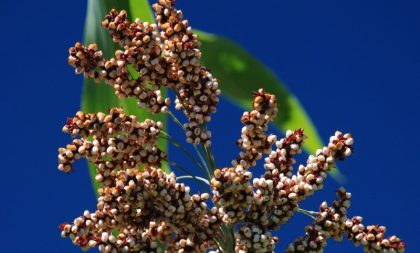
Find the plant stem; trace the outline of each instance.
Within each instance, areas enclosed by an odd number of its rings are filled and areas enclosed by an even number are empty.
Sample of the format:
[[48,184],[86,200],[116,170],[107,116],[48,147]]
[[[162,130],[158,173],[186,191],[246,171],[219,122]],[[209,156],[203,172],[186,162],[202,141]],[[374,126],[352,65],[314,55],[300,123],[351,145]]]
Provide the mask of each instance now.
[[[198,149],[194,143],[193,145],[195,150],[197,154],[200,158],[207,170],[210,178],[211,178],[212,172],[210,175],[210,170],[207,162],[209,161],[211,164],[211,159],[207,160],[205,160]],[[173,119],[173,121],[176,123],[186,132],[185,128],[175,115],[169,110],[168,111],[169,116]],[[176,90],[175,92],[176,96],[181,102],[184,109],[188,111],[188,109],[185,105],[184,101],[181,99],[180,95]],[[206,128],[205,124],[204,125]],[[203,145],[202,143],[201,145]],[[213,167],[214,169],[214,166]]]
[[167,114],[168,112],[168,114],[172,119],[179,127],[185,131],[185,129],[183,125],[175,115],[169,110],[168,110]]
[[317,212],[311,211],[299,208],[296,211],[306,215],[312,218],[313,219],[315,219],[315,216],[312,215],[316,215],[319,213]]
[[195,150],[201,161],[205,167],[206,168],[209,180],[211,179],[213,173],[210,173],[211,170],[206,159],[204,159],[203,155],[202,155],[197,146],[198,145],[193,144],[193,146]]
[[205,183],[210,186],[210,184],[208,180],[204,178],[191,175],[186,175],[182,176],[178,176],[177,177],[176,176],[177,180],[186,179],[192,179],[199,180]]
[[177,168],[187,174],[194,178],[199,183],[201,187],[204,192],[207,191],[207,188],[204,184],[203,186],[202,180],[201,180],[191,173],[186,169],[185,168],[181,166],[177,163],[173,161],[167,160],[169,161],[167,161],[169,165]]
[[[210,170],[206,160],[204,159],[202,155],[199,151],[195,144],[193,144],[194,149],[200,159],[201,162],[207,172],[208,173],[204,173],[202,170],[203,174],[207,174],[208,179],[210,180],[212,174],[210,174]],[[178,126],[185,132],[186,132],[185,128],[184,127],[177,117],[170,111],[167,112],[167,113]],[[202,166],[201,168],[203,168]]]
[[[216,165],[213,152],[211,146],[212,145],[206,146],[203,144],[202,144],[204,147],[207,153],[209,160],[211,166],[213,170],[213,172],[216,167]],[[206,123],[204,123],[203,126],[204,131],[207,132],[208,128]]]
[[161,131],[161,133],[165,139],[169,140],[172,144],[178,148],[180,148],[186,155],[199,169],[208,180],[209,175],[206,171],[188,150],[184,147],[178,142],[170,136],[170,135],[163,131]]
[[233,253],[234,251],[235,246],[234,229],[232,225],[222,224],[220,228],[221,230],[221,237],[218,241],[219,247],[220,248],[222,252]]

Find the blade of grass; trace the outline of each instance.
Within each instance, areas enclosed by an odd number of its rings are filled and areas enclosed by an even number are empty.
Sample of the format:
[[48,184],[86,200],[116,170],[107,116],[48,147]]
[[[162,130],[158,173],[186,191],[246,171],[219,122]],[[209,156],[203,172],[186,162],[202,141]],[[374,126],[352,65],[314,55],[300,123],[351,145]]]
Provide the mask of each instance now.
[[149,2],[146,0],[129,0],[129,12],[133,18],[131,19],[139,18],[144,22],[154,23],[154,16],[151,9]]

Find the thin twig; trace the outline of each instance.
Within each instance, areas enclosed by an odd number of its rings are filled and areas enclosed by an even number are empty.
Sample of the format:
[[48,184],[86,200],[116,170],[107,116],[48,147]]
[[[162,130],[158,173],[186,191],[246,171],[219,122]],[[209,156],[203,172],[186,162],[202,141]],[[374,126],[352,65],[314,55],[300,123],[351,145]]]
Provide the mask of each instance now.
[[210,173],[211,170],[209,165],[208,164],[208,160],[204,159],[203,155],[202,155],[197,146],[198,145],[193,144],[193,146],[196,152],[204,166],[206,167],[207,173],[209,177],[209,179],[211,178],[213,173]]
[[212,175],[214,172],[214,170],[215,168],[211,162],[211,159],[207,149],[205,145],[201,144],[200,146],[202,151],[206,158],[206,160],[209,164],[209,168],[210,168]]
[[[211,147],[211,143],[209,146],[205,146],[203,143],[203,145],[207,151],[210,163],[212,167],[213,170],[213,172],[216,167],[216,165],[213,152]],[[203,126],[205,132],[209,131],[208,130],[208,128],[206,123],[204,123]]]
[[207,191],[207,187],[204,185],[203,184],[201,180],[199,179],[194,175],[188,171],[188,170],[181,166],[177,163],[173,161],[167,160],[169,161],[167,161],[169,165],[177,168],[185,173],[189,175],[198,181],[199,185],[200,184],[203,191]]
[[185,131],[185,129],[183,125],[175,115],[169,110],[168,110],[167,114],[168,112],[168,114],[177,125]]
[[199,180],[205,183],[210,186],[210,184],[208,180],[204,178],[196,176],[189,175],[185,175],[183,176],[179,176],[175,177],[178,179],[176,180],[187,179],[192,179]]
[[[207,162],[203,157],[202,155],[197,148],[195,144],[192,144],[194,148],[195,151],[199,157],[202,164],[205,168],[207,172],[208,177],[210,180],[212,173],[211,175],[210,170]],[[187,132],[186,131],[184,127],[177,117],[170,111],[168,111],[168,114],[177,125],[185,132]]]
[[312,215],[316,215],[319,213],[312,211],[307,210],[299,208],[296,211],[306,215],[312,218],[312,219],[316,219],[315,216]]
[[184,147],[178,142],[170,136],[170,135],[163,131],[161,131],[162,137],[168,140],[175,146],[181,149],[186,155],[198,168],[203,174],[205,177],[209,177],[209,175],[206,171],[188,150]]

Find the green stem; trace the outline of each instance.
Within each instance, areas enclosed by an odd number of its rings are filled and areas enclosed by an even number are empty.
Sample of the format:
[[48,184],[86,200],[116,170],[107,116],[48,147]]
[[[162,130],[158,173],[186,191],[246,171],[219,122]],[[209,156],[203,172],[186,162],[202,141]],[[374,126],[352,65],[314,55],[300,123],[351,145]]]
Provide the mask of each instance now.
[[168,114],[172,119],[179,127],[185,131],[185,129],[183,125],[175,115],[169,110],[168,110],[167,114],[168,112]]
[[210,186],[210,184],[208,180],[204,178],[191,175],[186,175],[182,176],[177,176],[177,180],[186,179],[192,179],[199,180],[205,183]]
[[197,177],[188,171],[188,170],[181,166],[177,163],[173,161],[167,160],[169,161],[167,161],[169,165],[177,168],[185,173],[189,175],[193,178],[197,180],[197,181],[200,185],[204,193],[205,192],[208,190],[206,186],[204,184],[203,186],[202,180],[201,180]]
[[[206,155],[207,160],[205,159],[204,158],[197,147],[197,145],[193,144],[193,146],[202,163],[206,169],[209,176],[209,180],[211,178],[213,173],[209,173],[214,170],[215,167],[214,162],[211,158]],[[170,111],[168,111],[168,114],[177,125],[179,125],[186,133],[186,129],[185,128],[176,116]],[[184,108],[184,110],[188,110],[187,109],[184,103],[184,102],[180,97],[180,95],[176,90],[174,91],[177,97],[181,102]],[[209,163],[213,165],[209,166]],[[201,146],[204,146],[202,143]],[[203,153],[205,154],[204,150]],[[212,169],[209,168],[212,167]]]
[[234,252],[235,244],[234,229],[232,225],[222,224],[220,228],[221,230],[221,236],[218,240],[219,248],[220,248],[222,252],[232,253]]
[[170,135],[163,131],[161,131],[162,136],[163,134],[162,138],[164,138],[171,142],[174,146],[180,149],[185,153],[188,158],[196,165],[203,174],[206,178],[207,177],[209,176],[205,169],[200,164],[189,151],[178,142],[170,136]]
[[213,173],[210,173],[211,170],[208,164],[206,159],[204,159],[203,155],[202,155],[197,146],[198,145],[193,144],[193,146],[195,150],[201,161],[205,167],[206,168],[209,179],[210,180],[212,176]]
[[208,164],[210,169],[213,175],[215,167],[213,164],[212,164],[210,156],[207,149],[205,145],[201,144],[200,145],[201,149],[206,158],[206,161],[210,164]]
[[[206,161],[203,157],[202,155],[197,148],[195,144],[192,144],[194,148],[195,151],[200,159],[201,162],[207,172],[207,173],[205,173],[202,171],[204,174],[204,175],[207,174],[208,178],[210,179],[212,174],[210,172],[208,165]],[[170,111],[168,111],[168,114],[177,125],[185,132],[186,132],[185,128],[184,127],[177,117]]]
[[299,208],[296,211],[300,213],[304,214],[312,218],[312,219],[316,219],[314,215],[318,215],[318,212],[311,211]]
[[[216,169],[216,165],[215,161],[214,156],[211,145],[207,146],[206,147],[203,143],[202,145],[206,151],[207,153],[210,164],[214,172],[215,167]],[[208,130],[207,124],[205,123],[204,122],[203,127],[204,131],[207,132]]]

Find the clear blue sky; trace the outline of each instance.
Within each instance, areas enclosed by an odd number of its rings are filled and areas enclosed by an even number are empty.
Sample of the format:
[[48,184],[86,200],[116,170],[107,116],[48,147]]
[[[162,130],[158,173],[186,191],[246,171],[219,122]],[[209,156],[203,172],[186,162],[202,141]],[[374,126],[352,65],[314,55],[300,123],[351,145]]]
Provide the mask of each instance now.
[[[420,2],[380,0],[364,1],[252,1],[229,0],[195,1],[177,0],[194,28],[226,36],[237,42],[270,67],[298,97],[312,118],[324,140],[337,129],[352,132],[356,140],[354,156],[339,165],[348,180],[345,186],[354,194],[350,214],[364,216],[366,224],[382,224],[388,226],[389,232],[397,234],[408,243],[408,252],[419,252],[420,244],[417,237],[420,232],[418,183],[420,176],[419,156],[420,104]],[[65,120],[79,109],[82,80],[66,63],[68,46],[82,39],[86,1],[21,1],[3,0],[0,15],[2,22],[0,61],[1,84],[0,105],[5,111],[1,120],[2,142],[0,156],[1,161],[0,204],[0,232],[1,252],[28,253],[46,253],[81,252],[68,241],[60,239],[57,226],[82,214],[83,209],[95,209],[95,200],[84,161],[79,163],[75,173],[68,175],[57,171],[57,148],[71,141],[68,137],[60,132]],[[224,100],[212,123],[217,161],[222,167],[237,153],[234,143],[240,133],[240,110]],[[281,232],[278,253],[297,235],[303,234],[303,225],[311,223],[308,218],[298,214]],[[303,204],[308,209],[315,209],[323,199],[331,201],[338,184],[330,179],[325,188]],[[348,243],[338,244],[330,241],[326,252],[363,252]]]

